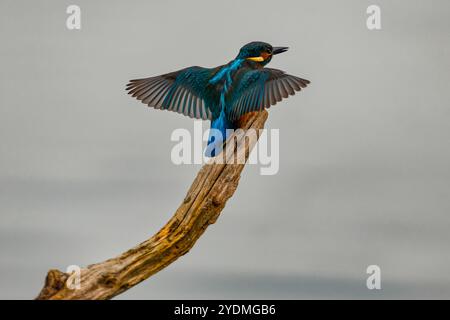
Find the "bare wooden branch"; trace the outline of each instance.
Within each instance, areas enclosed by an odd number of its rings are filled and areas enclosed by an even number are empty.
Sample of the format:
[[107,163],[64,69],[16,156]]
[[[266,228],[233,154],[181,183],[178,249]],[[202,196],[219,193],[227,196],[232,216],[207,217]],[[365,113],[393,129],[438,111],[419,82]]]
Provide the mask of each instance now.
[[[129,289],[164,268],[189,251],[210,224],[216,221],[227,201],[234,193],[238,185],[239,179],[245,163],[225,163],[209,163],[204,165],[193,182],[183,202],[173,216],[161,230],[149,239],[116,257],[81,269],[81,284],[79,289],[70,289],[67,283],[70,275],[57,270],[50,270],[47,275],[44,287],[36,299],[109,299]],[[268,115],[266,111],[249,114],[241,119],[240,127],[247,130],[251,128],[257,130],[259,138],[259,129],[263,128]],[[246,161],[255,141],[246,144],[245,139],[241,137],[232,153],[243,151]],[[226,157],[232,157],[227,151]]]

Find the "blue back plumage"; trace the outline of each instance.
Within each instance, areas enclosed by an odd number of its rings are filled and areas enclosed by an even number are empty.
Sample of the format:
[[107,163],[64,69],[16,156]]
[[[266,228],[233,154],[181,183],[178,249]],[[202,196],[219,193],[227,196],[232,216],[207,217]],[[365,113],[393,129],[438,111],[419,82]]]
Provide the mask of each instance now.
[[222,150],[224,142],[228,139],[229,135],[230,129],[236,129],[233,123],[227,119],[224,111],[222,111],[218,118],[211,120],[211,126],[207,146],[205,150],[205,155],[208,157],[214,157],[219,154]]
[[241,65],[244,60],[237,58],[230,63],[219,70],[209,82],[212,86],[222,85],[222,89],[220,91],[220,100],[219,107],[220,111],[219,116],[211,121],[211,128],[205,153],[206,157],[213,157],[221,152],[223,144],[227,139],[228,137],[227,129],[234,129],[233,122],[229,121],[226,114],[227,104],[225,99],[229,89],[233,83],[233,73],[240,68]]

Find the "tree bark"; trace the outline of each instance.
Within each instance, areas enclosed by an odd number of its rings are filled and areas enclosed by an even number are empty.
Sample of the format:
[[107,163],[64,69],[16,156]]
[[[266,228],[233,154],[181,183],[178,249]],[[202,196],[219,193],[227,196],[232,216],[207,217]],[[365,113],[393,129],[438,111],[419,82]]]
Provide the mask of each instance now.
[[248,132],[248,129],[256,129],[257,137],[246,144],[246,137],[232,135],[231,139],[235,138],[237,142],[236,146],[227,142],[226,152],[222,152],[223,158],[229,160],[238,153],[242,154],[245,162],[237,163],[210,161],[202,167],[187,193],[182,203],[173,216],[162,229],[149,239],[116,257],[81,269],[80,280],[80,285],[78,289],[71,289],[68,285],[71,275],[57,270],[50,270],[47,275],[44,287],[36,299],[48,300],[73,299],[110,299],[127,290],[161,270],[189,251],[210,224],[216,221],[227,201],[234,193],[238,185],[240,175],[251,150],[256,142],[268,116],[266,110],[249,114],[240,119],[240,127]]

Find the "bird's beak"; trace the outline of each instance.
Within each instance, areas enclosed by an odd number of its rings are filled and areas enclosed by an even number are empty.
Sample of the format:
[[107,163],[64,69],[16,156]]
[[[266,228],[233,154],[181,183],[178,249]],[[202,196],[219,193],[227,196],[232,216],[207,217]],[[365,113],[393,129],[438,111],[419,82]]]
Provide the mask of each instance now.
[[272,52],[273,56],[274,55],[285,52],[290,48],[287,47],[273,47]]

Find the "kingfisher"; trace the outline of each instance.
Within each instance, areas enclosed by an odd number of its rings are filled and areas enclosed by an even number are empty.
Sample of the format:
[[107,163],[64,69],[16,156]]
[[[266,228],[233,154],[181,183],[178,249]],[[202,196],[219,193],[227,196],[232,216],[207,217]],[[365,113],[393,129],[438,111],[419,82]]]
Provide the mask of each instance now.
[[237,129],[239,118],[250,112],[261,111],[294,94],[307,86],[311,81],[288,74],[281,70],[264,67],[271,61],[273,56],[287,51],[289,47],[274,47],[266,42],[255,41],[244,45],[240,50],[236,58],[226,64],[211,68],[193,66],[162,75],[139,79],[130,80],[126,87],[128,94],[145,104],[156,109],[173,111],[197,119],[210,120],[211,128],[205,153],[206,157],[213,157],[220,153],[224,143],[232,130]]

